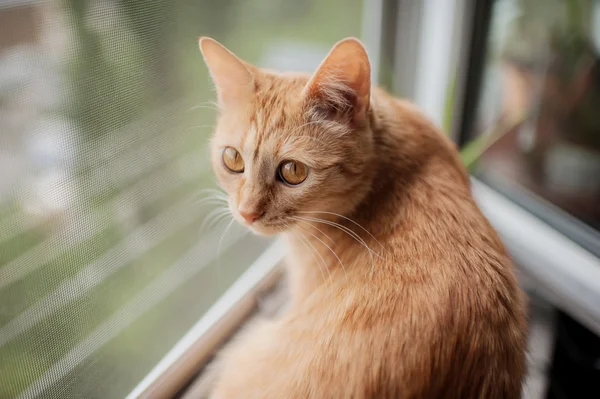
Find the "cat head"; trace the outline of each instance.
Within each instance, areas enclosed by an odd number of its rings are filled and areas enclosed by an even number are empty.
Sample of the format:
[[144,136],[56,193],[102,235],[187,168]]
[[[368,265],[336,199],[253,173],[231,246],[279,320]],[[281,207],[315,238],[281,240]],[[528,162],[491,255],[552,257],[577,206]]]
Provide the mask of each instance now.
[[371,87],[369,59],[363,46],[357,39],[349,38],[337,43],[312,76],[293,73],[278,73],[258,68],[243,61],[213,39],[200,37],[199,46],[216,88],[219,110],[219,115],[211,146],[213,168],[221,187],[228,193],[230,211],[239,222],[249,227],[256,233],[268,235],[287,230],[298,222],[297,217],[314,215],[322,217],[324,212],[347,213],[357,205],[369,189],[371,162],[373,158],[373,139],[369,124],[369,112]]

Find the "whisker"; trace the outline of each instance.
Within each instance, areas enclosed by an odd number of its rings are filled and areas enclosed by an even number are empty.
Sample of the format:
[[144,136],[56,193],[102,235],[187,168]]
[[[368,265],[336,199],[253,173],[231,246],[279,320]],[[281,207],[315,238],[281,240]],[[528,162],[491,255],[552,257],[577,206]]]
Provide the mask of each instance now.
[[212,205],[227,203],[227,200],[222,198],[208,197],[206,197],[199,200],[195,203],[195,206],[198,206],[208,204],[214,204]]
[[[338,255],[337,255],[333,249],[315,235],[305,228],[299,225],[299,227],[303,228],[305,230],[318,241],[328,248],[336,258],[342,267],[343,270],[345,275],[346,283],[348,286],[348,278],[345,267],[342,262]],[[308,225],[307,221],[302,223],[307,223]]]
[[209,221],[207,225],[207,229],[211,229],[217,226],[220,222],[228,217],[232,217],[231,213],[228,209],[223,212],[216,215]]
[[225,199],[225,201],[228,197],[227,194],[217,189],[212,188],[208,189],[205,189],[199,190],[193,195],[198,196],[202,196],[206,195],[208,196],[204,198],[212,198]]
[[323,257],[306,236],[300,231],[295,230],[305,239],[305,240],[310,247],[312,248],[322,261],[325,268],[329,277],[330,283],[333,284],[333,279],[329,269],[327,265],[327,263]]
[[325,275],[321,266],[314,254],[314,253],[303,240],[307,238],[301,238],[297,231],[296,231],[289,225],[285,223],[284,224],[288,229],[288,230],[292,232],[310,253],[318,267],[323,279],[324,284],[327,284],[327,281]]
[[[322,234],[333,244],[335,244],[335,241],[323,231],[316,226],[312,224],[311,223],[311,227],[318,231]],[[303,219],[300,217],[296,217],[292,216],[293,219],[298,219],[296,220]]]
[[227,231],[228,231],[235,221],[236,220],[232,218],[232,219],[223,231],[217,245],[217,257],[218,261],[217,268],[217,283],[220,288],[221,282],[221,245],[223,240],[226,235]]
[[[296,217],[292,216],[292,218],[299,221],[303,220],[308,221],[313,221],[318,223],[322,223],[336,228],[347,234],[366,248],[368,252],[371,259],[371,272],[375,271],[374,260],[373,254],[379,257],[382,257],[373,251],[360,236],[351,230],[345,227],[334,222],[327,221],[320,219],[316,218],[304,217]],[[331,242],[334,242],[329,236],[313,224],[307,222],[303,222],[309,224],[309,225],[323,234],[328,237]]]
[[221,235],[221,236],[218,242],[217,249],[217,256],[220,257],[220,250],[222,242],[226,234],[229,229],[233,224],[235,221],[235,219],[232,219],[228,224]]
[[190,107],[189,111],[192,111],[200,109],[210,109],[216,111],[220,110],[219,109],[219,107],[217,103],[213,102],[206,102]]
[[365,232],[379,244],[384,251],[386,250],[385,246],[378,241],[370,232],[358,223],[351,219],[345,216],[333,212],[321,211],[298,211],[298,213],[315,213],[328,214],[332,215],[337,216],[351,222],[360,228]]
[[205,231],[206,226],[212,225],[212,223],[216,218],[221,219],[221,216],[229,214],[230,212],[228,208],[216,208],[207,214],[203,222],[200,227],[199,231]]
[[[384,257],[369,247],[368,245],[358,234],[347,227],[335,222],[318,218],[310,217],[293,216],[291,217],[298,220],[302,220],[313,221],[319,223],[325,224],[339,229],[349,235],[365,247],[369,252],[371,254],[384,259]],[[313,225],[314,228],[318,230],[316,226]]]
[[212,205],[219,204],[228,203],[228,197],[225,193],[220,190],[213,188],[205,188],[207,189],[198,190],[195,194],[195,196],[202,196],[207,195],[204,197],[199,199],[195,204],[197,206],[208,204],[214,204]]

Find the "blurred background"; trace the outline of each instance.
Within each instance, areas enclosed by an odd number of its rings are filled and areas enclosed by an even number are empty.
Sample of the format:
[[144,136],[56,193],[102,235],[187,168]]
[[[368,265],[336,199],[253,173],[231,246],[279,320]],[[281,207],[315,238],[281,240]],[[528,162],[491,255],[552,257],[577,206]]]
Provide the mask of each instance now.
[[214,184],[206,148],[215,118],[214,92],[195,40],[200,35],[213,36],[245,60],[274,69],[313,71],[335,41],[350,35],[364,40],[373,64],[373,79],[392,93],[412,99],[455,140],[473,174],[475,195],[504,239],[518,265],[522,284],[531,297],[530,374],[524,390],[526,398],[600,398],[600,119],[600,0],[152,0],[0,0],[0,398],[113,398],[126,397],[271,243],[248,234],[217,212],[213,203],[204,201]]

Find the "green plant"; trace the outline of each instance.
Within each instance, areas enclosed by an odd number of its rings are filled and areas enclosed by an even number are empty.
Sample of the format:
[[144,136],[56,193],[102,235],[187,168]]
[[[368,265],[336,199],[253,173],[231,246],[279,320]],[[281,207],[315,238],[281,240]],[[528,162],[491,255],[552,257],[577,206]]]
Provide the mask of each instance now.
[[481,134],[477,137],[466,144],[460,152],[461,158],[468,169],[472,169],[483,154],[489,148],[501,138],[511,131],[526,120],[528,113],[524,112],[513,119],[505,121],[501,120],[489,130]]
[[451,134],[452,125],[453,117],[453,111],[456,93],[457,76],[455,76],[448,86],[446,93],[446,97],[444,106],[443,123],[443,128],[446,134]]

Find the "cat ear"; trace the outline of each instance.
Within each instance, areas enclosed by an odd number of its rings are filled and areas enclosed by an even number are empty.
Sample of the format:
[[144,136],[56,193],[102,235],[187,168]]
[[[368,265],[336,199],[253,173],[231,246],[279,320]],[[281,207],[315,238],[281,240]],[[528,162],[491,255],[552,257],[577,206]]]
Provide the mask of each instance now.
[[254,77],[249,69],[249,65],[245,63],[222,45],[213,39],[206,37],[201,37],[199,40],[199,47],[216,88],[219,104],[225,107],[245,102],[253,95],[254,81]]
[[370,63],[365,48],[359,40],[354,38],[346,38],[335,44],[328,55],[320,65],[305,88],[305,95],[319,113],[325,112],[336,117],[345,117],[349,116],[355,121],[359,121],[365,118],[369,107],[371,83],[370,78]]

